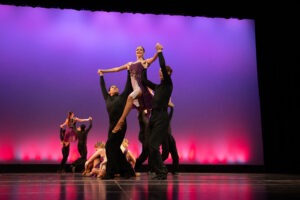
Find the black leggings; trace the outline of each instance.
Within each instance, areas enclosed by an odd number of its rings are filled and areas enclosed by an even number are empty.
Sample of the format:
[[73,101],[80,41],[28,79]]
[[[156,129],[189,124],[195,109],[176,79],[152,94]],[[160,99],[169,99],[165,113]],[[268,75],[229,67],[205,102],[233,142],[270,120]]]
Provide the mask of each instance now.
[[60,170],[65,170],[65,166],[69,155],[70,150],[70,146],[69,144],[67,145],[64,144],[62,148],[62,153],[63,157],[60,165]]
[[125,136],[126,129],[122,129],[116,133],[114,133],[110,134],[105,146],[107,159],[106,172],[107,175],[113,177],[115,173],[116,174],[120,174],[122,175],[128,173],[133,173],[134,171],[131,165],[127,160],[125,155],[123,153],[120,148],[120,146],[122,143]]

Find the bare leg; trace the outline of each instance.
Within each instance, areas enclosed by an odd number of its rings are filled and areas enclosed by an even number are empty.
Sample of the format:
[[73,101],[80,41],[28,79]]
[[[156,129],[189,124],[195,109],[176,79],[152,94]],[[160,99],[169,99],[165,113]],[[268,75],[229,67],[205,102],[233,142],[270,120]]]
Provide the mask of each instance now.
[[[115,127],[113,128],[112,132],[115,133],[119,131],[122,127],[124,124],[126,118],[130,112],[132,108],[133,104],[133,100],[135,100],[130,96],[128,96],[125,107],[121,116]],[[141,93],[140,93],[137,98],[141,96]]]
[[128,96],[125,107],[121,116],[115,127],[113,128],[112,132],[115,133],[119,131],[122,127],[124,123],[127,116],[131,110],[132,108],[133,102],[133,98],[130,96]]

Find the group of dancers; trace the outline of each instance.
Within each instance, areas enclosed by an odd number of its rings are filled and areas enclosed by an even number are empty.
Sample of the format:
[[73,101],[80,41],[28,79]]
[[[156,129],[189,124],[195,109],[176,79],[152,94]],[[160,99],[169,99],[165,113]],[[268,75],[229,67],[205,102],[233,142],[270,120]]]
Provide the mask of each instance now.
[[[92,118],[82,119],[75,117],[74,113],[70,112],[65,122],[60,126],[61,130],[61,139],[63,147],[63,157],[61,165],[62,170],[66,162],[64,154],[67,154],[70,142],[78,139],[78,147],[81,157],[79,161],[74,162],[71,166],[75,168],[78,163],[84,163],[84,175],[94,174],[103,179],[113,179],[117,174],[123,177],[128,178],[136,176],[136,171],[139,171],[143,162],[148,159],[149,171],[153,172],[152,179],[163,180],[167,178],[168,170],[164,162],[168,157],[171,152],[173,163],[171,173],[176,174],[178,170],[179,159],[175,141],[171,132],[171,127],[170,123],[173,113],[174,105],[171,101],[171,97],[173,89],[173,83],[171,78],[172,68],[166,65],[163,53],[163,46],[158,43],[155,46],[156,52],[153,57],[144,60],[145,49],[141,46],[136,47],[136,54],[137,60],[134,62],[129,62],[119,67],[108,69],[99,69],[98,73],[100,77],[100,86],[109,118],[109,124],[107,141],[95,145],[96,151],[88,160],[86,157],[86,137],[79,150],[79,134],[87,136],[92,124]],[[138,118],[140,129],[138,138],[142,145],[142,151],[140,155],[136,160],[128,154],[128,145],[124,147],[125,136],[127,127],[126,118],[133,107],[138,111]],[[127,70],[127,80],[123,91],[119,94],[119,89],[116,85],[112,85],[107,89],[104,78],[105,73],[122,71],[120,70]],[[147,76],[147,69],[157,58],[159,59],[160,69],[159,68],[160,83],[156,84],[149,80]],[[76,129],[76,122],[86,122],[90,121],[90,126],[86,129],[84,124]],[[92,162],[96,157],[97,162]],[[159,151],[162,146],[162,153]],[[170,112],[167,111],[170,107]]]

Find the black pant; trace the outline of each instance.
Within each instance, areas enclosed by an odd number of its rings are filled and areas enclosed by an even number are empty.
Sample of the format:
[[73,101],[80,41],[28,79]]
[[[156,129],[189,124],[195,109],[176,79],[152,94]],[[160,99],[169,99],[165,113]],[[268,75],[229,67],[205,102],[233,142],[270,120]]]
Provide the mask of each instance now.
[[168,133],[168,135],[166,139],[164,141],[162,145],[162,160],[165,161],[168,157],[170,152],[171,155],[172,161],[172,172],[174,173],[178,171],[179,165],[179,158],[177,149],[176,142],[172,134]]
[[81,157],[81,158],[86,159],[87,157],[87,147],[86,143],[80,144],[82,143],[78,143],[78,150]]
[[63,158],[62,159],[60,166],[60,170],[65,170],[65,166],[69,155],[70,150],[70,146],[69,144],[67,145],[63,144],[62,151]]
[[132,176],[135,174],[133,169],[131,165],[127,160],[126,157],[121,150],[120,147],[122,143],[125,136],[126,131],[126,127],[123,127],[121,130],[116,133],[112,133],[110,134],[105,146],[107,159],[106,171],[106,175],[112,177],[116,174],[120,174],[121,176],[130,174]]
[[[141,153],[136,160],[135,169],[137,171],[139,171],[142,164],[143,163],[148,159],[149,155],[149,149],[147,145],[143,144],[142,145],[142,151]],[[148,164],[151,170],[150,164],[149,162]]]
[[71,164],[75,167],[80,169],[81,170],[85,169],[84,168],[85,163],[87,159],[87,148],[86,144],[82,144],[78,143],[78,149],[80,156],[81,157],[77,159]]
[[151,167],[157,175],[166,175],[168,171],[162,160],[162,159],[160,151],[160,147],[167,136],[168,132],[169,122],[168,112],[166,111],[159,111],[153,110],[151,116],[149,124],[149,139],[148,143],[149,149],[149,162],[151,163]]
[[[144,111],[140,111],[138,117],[140,129],[139,134],[139,140],[142,144],[142,151],[141,153],[136,160],[135,169],[136,171],[140,170],[141,165],[149,158],[149,145],[148,147],[149,141],[149,119],[147,115],[147,114],[144,113]],[[152,167],[151,166],[151,160],[148,160],[148,164],[149,168],[148,170],[153,171]]]

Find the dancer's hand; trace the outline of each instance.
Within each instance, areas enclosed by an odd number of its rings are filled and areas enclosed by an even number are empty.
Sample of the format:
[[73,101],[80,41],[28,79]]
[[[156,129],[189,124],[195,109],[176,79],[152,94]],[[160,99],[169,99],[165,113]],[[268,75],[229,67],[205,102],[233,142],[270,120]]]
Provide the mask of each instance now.
[[161,52],[163,50],[163,46],[159,43],[156,43],[155,47],[158,52]]
[[103,76],[103,73],[101,69],[98,69],[97,73],[101,76]]

